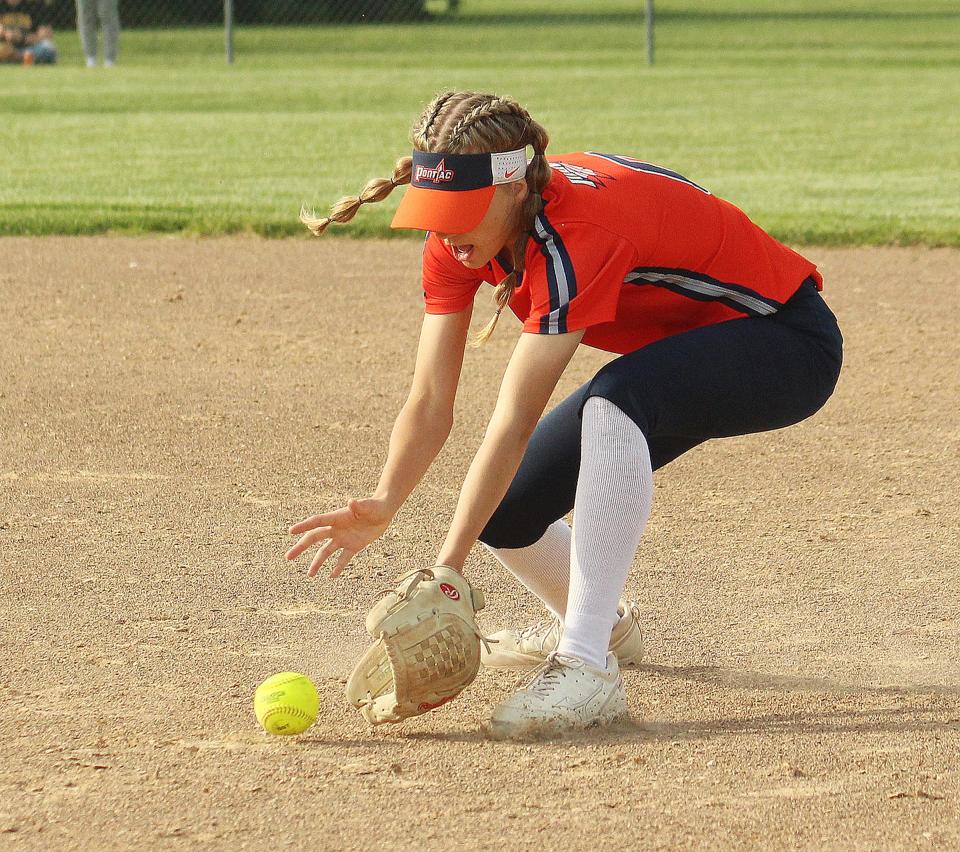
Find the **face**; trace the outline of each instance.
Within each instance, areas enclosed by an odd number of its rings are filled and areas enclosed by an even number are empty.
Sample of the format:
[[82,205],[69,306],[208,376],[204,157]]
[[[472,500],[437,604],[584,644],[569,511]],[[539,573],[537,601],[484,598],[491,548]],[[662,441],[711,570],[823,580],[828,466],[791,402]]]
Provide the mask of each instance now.
[[482,268],[505,247],[512,247],[520,230],[519,218],[522,205],[528,194],[525,180],[497,186],[489,207],[482,221],[472,230],[463,234],[436,233],[438,237],[453,249],[455,257],[465,266],[472,269]]

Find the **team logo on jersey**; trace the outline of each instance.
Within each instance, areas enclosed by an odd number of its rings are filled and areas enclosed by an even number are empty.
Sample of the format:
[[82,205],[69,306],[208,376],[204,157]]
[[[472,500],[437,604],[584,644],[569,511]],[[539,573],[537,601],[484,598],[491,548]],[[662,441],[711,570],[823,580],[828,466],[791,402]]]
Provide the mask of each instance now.
[[442,160],[434,167],[429,167],[421,165],[417,166],[416,174],[413,180],[437,183],[445,183],[453,181],[455,174],[453,170],[446,168],[444,159]]
[[586,151],[587,155],[599,158],[634,171],[662,177],[685,184],[705,194],[710,195],[710,191],[690,180],[677,172],[627,156],[606,154],[590,151]]
[[616,179],[609,174],[597,172],[589,168],[561,162],[551,162],[550,167],[564,175],[571,183],[598,188],[604,187],[607,181],[612,181]]

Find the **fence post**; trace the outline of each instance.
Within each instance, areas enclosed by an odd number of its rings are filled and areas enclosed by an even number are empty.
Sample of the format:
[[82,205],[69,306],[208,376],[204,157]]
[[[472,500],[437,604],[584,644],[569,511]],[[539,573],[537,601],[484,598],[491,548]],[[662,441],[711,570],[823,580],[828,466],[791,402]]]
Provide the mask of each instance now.
[[233,64],[234,60],[233,21],[233,0],[224,0],[225,47],[227,64]]
[[646,40],[647,64],[652,66],[654,63],[654,0],[646,0],[646,9],[645,13],[646,27]]

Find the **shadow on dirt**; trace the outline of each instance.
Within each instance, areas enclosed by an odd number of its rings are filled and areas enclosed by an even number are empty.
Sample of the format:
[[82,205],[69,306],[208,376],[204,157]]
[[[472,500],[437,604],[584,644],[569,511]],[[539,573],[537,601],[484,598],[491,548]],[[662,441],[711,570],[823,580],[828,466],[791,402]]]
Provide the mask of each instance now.
[[888,695],[940,695],[960,697],[960,686],[916,683],[875,686],[846,684],[829,679],[790,675],[779,675],[746,670],[727,669],[715,666],[694,666],[678,667],[647,664],[638,666],[637,670],[666,677],[679,678],[690,681],[737,688],[759,690],[763,689],[833,693]]
[[[564,746],[571,743],[615,744],[633,741],[668,741],[687,742],[740,734],[764,735],[773,733],[856,734],[885,733],[900,734],[910,731],[951,732],[960,736],[960,708],[942,698],[960,698],[960,687],[935,684],[906,684],[875,687],[842,683],[829,679],[801,676],[778,675],[708,666],[677,667],[641,664],[636,670],[652,675],[738,689],[805,692],[820,696],[820,709],[735,718],[721,718],[662,722],[650,719],[632,718],[601,730],[589,730],[557,737],[527,739],[522,742],[537,742],[547,746]],[[915,706],[854,708],[839,702],[843,696],[929,696],[936,704],[927,708]],[[430,742],[480,743],[487,739],[481,730],[445,732],[398,731],[402,739]]]
[[[558,736],[508,741],[499,744],[536,742],[547,747],[565,747],[571,744],[615,745],[641,741],[683,743],[710,740],[732,735],[809,734],[901,734],[913,731],[960,733],[960,718],[946,718],[942,708],[928,711],[910,708],[856,710],[837,708],[821,712],[802,712],[756,716],[747,718],[660,722],[638,718],[631,718],[599,730],[586,730]],[[397,732],[402,739],[438,743],[482,743],[489,740],[480,729],[451,732]],[[354,741],[350,745],[372,747],[383,743]]]

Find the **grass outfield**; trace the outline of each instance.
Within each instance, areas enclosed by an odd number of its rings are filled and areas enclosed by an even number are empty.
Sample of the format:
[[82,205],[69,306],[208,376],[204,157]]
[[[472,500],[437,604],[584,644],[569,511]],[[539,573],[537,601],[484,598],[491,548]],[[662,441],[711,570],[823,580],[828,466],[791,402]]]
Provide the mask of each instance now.
[[[917,243],[960,246],[960,115],[955,104],[960,63],[960,14],[955,0],[657,0],[657,66],[645,66],[642,0],[463,0],[460,17],[427,24],[241,30],[236,34],[237,64],[226,68],[220,29],[123,32],[121,65],[112,70],[82,68],[75,32],[60,32],[61,64],[53,68],[0,67],[0,135],[11,174],[0,185],[0,234],[176,231],[209,234],[242,231],[279,235],[303,232],[295,217],[303,201],[322,210],[342,193],[356,193],[366,178],[387,175],[395,157],[408,151],[407,129],[423,103],[442,87],[469,87],[507,92],[522,101],[551,132],[553,153],[587,148],[632,154],[671,166],[729,199],[784,241],[811,244]],[[396,199],[363,209],[353,224],[333,230],[356,235],[384,234]]]

